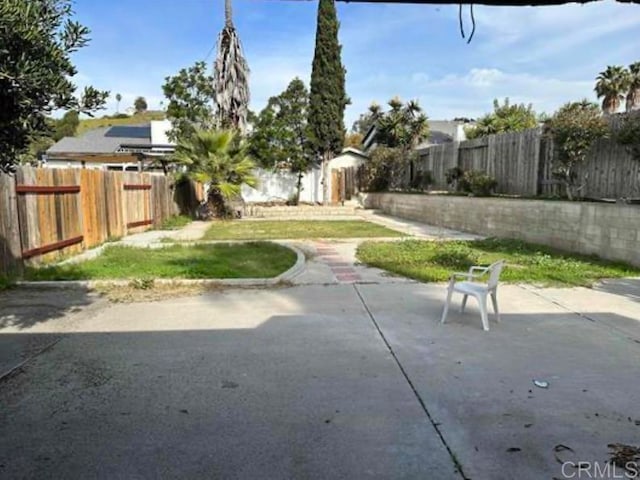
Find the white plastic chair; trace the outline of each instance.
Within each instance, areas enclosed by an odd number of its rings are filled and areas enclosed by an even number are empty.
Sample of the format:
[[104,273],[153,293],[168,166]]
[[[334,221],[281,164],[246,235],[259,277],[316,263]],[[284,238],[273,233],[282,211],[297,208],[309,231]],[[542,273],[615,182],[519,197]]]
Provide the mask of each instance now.
[[[445,323],[453,292],[464,294],[461,306],[461,313],[464,312],[469,294],[473,296],[477,299],[481,313],[483,328],[485,331],[489,331],[489,327],[487,307],[487,296],[491,296],[494,312],[496,316],[496,321],[499,322],[500,318],[497,299],[497,288],[500,275],[504,265],[504,261],[500,260],[487,267],[476,266],[472,266],[467,273],[463,273],[457,272],[452,274],[448,286],[447,297],[442,316],[441,323]],[[488,273],[490,275],[487,284],[473,282],[472,280],[482,277]],[[457,278],[466,278],[466,281],[456,281]]]

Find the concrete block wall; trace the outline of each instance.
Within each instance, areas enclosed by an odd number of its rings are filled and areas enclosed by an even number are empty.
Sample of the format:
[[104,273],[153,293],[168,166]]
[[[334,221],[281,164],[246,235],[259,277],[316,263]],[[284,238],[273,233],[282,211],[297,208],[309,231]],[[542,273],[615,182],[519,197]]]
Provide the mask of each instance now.
[[392,193],[369,193],[361,195],[365,208],[379,209],[387,214],[440,226],[483,235],[524,240],[578,253],[594,254],[607,259],[624,261],[640,266],[640,206],[615,204],[497,198],[484,198]]

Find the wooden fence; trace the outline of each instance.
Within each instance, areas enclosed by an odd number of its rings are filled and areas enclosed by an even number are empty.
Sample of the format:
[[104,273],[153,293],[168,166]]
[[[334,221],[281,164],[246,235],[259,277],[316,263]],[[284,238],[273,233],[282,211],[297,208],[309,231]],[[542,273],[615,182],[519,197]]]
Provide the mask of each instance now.
[[[434,189],[447,189],[446,172],[456,166],[465,171],[478,170],[486,172],[497,180],[496,193],[526,196],[558,196],[564,193],[561,182],[553,175],[556,152],[552,141],[540,127],[519,132],[500,134],[477,139],[431,146],[419,152],[419,158],[405,167],[391,182],[392,189],[403,190],[409,188],[415,175],[420,172],[431,171]],[[640,198],[640,165],[625,148],[613,138],[605,138],[597,141],[590,151],[586,163],[577,169],[578,182],[584,185],[581,193],[584,197],[613,199],[620,198]],[[614,116],[608,120],[614,132],[619,126],[622,116]]]
[[0,173],[0,274],[20,274],[25,263],[32,264],[54,261],[60,258],[126,235],[159,226],[168,218],[179,213],[191,213],[203,194],[201,185],[188,182],[188,189],[182,183],[180,188],[176,188],[171,178],[152,174],[79,169],[41,169],[21,166],[13,176]]

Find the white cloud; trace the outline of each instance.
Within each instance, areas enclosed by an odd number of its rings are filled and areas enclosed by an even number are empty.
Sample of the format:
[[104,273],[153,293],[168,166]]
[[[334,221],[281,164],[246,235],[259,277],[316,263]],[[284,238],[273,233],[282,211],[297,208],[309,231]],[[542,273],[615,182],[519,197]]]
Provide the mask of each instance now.
[[571,100],[577,100],[583,97],[593,98],[591,81],[557,78],[535,75],[527,73],[507,72],[494,68],[473,68],[461,75],[451,74],[432,79],[428,74],[417,72],[407,75],[411,82],[404,82],[402,76],[389,78],[385,89],[388,93],[381,97],[372,97],[356,93],[352,94],[353,103],[347,110],[347,125],[351,124],[366,108],[373,99],[383,102],[396,94],[406,99],[417,98],[430,117],[434,119],[445,119],[460,116],[477,117],[491,110],[493,99],[508,97],[515,103],[532,103],[536,111],[552,112],[564,103]]

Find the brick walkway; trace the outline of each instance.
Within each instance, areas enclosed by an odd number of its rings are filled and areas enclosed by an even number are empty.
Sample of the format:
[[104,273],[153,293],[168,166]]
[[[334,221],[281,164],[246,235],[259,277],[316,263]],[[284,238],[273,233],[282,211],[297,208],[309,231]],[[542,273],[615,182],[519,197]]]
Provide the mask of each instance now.
[[353,263],[343,256],[342,257],[332,245],[325,242],[313,242],[318,255],[318,259],[329,266],[336,280],[341,283],[354,283],[360,281],[361,278],[354,268]]

